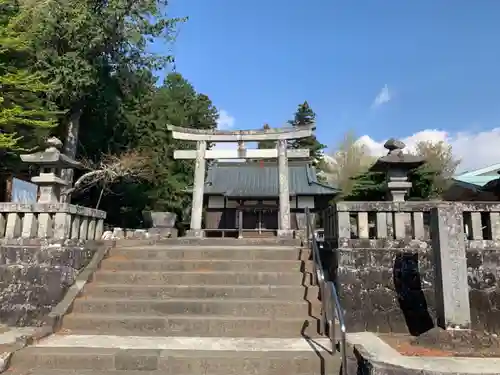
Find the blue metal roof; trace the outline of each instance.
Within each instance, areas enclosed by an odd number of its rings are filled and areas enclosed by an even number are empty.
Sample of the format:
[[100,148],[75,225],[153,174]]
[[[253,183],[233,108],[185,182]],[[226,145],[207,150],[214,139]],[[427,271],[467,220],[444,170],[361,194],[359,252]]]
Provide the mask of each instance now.
[[495,176],[493,175],[489,176],[458,176],[454,177],[455,180],[460,181],[471,184],[481,187],[485,185],[491,181],[498,179],[500,177],[497,175]]
[[[216,163],[209,168],[206,181],[205,194],[216,195],[223,195],[237,197],[258,197],[279,196],[279,189],[278,168],[277,163],[271,163],[267,162],[262,164],[255,162],[233,163]],[[334,195],[340,191],[332,186],[322,184],[317,181],[315,169],[309,163],[305,162],[300,163],[294,162],[289,162],[289,185],[290,195]]]
[[465,172],[455,176],[454,177],[455,180],[479,186],[484,186],[488,183],[499,178],[499,174],[496,172],[500,170],[500,164],[494,164],[487,167]]

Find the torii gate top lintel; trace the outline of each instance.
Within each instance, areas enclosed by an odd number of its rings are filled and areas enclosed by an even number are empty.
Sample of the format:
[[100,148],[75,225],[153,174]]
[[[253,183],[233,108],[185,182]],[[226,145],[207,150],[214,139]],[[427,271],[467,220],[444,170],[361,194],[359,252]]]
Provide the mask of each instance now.
[[267,140],[289,140],[303,138],[311,136],[313,132],[314,126],[273,128],[256,130],[241,130],[233,131],[214,129],[202,129],[186,128],[169,125],[167,125],[168,130],[172,131],[172,135],[174,139],[193,141],[226,142],[253,142]]

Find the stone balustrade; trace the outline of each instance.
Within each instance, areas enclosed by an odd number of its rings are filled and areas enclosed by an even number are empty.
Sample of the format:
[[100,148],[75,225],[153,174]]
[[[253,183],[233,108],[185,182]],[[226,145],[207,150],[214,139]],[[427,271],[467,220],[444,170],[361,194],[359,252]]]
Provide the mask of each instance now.
[[[476,244],[468,242],[471,246],[488,244],[483,241],[500,241],[500,204],[495,203],[463,202],[448,203],[440,201],[417,201],[389,202],[340,202],[325,211],[325,219],[328,224],[325,223],[325,236],[332,236],[351,239],[403,239],[430,240],[431,209],[441,206],[451,205],[461,211],[463,222],[464,237],[468,241],[482,241]],[[335,220],[338,225],[332,225]],[[335,232],[329,231],[329,229],[335,230]],[[342,232],[336,233],[337,229]]]
[[[394,202],[388,201],[386,202],[342,202],[330,207],[326,211],[325,236],[337,236],[350,239],[402,239],[409,238],[421,240],[426,240],[430,239],[429,229],[430,225],[430,210],[441,202]],[[338,224],[333,225],[334,221]]]
[[0,203],[0,238],[9,239],[28,239],[33,238],[61,240],[66,239],[95,240],[100,240],[104,231],[104,221],[107,212],[90,208],[64,203],[38,203],[30,204],[8,203]]

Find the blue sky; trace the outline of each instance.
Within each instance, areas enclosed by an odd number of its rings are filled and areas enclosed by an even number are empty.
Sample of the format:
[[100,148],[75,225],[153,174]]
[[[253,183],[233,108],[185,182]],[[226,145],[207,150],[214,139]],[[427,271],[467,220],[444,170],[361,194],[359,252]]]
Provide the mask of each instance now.
[[500,162],[500,151],[484,150],[480,156],[471,155],[470,142],[481,143],[492,138],[492,133],[500,141],[500,67],[499,21],[500,1],[494,0],[357,0],[307,0],[171,0],[169,9],[173,16],[190,16],[189,21],[181,27],[173,52],[176,57],[178,71],[194,84],[197,90],[210,96],[216,106],[231,118],[224,124],[239,129],[260,127],[266,122],[275,127],[283,125],[293,114],[298,104],[306,99],[317,113],[317,135],[322,142],[333,147],[349,129],[366,138],[374,148],[380,149],[380,143],[389,137],[398,137],[410,143],[416,139],[444,139],[451,143],[468,165]]

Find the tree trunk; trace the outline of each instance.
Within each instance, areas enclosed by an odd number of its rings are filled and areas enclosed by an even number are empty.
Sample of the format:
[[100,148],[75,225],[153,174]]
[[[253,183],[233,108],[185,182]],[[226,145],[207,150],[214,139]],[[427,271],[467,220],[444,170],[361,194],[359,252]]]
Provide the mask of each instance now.
[[[64,144],[64,154],[73,159],[75,159],[77,151],[79,130],[80,123],[80,119],[82,112],[82,108],[80,104],[72,110],[68,119],[68,122],[66,130],[66,138]],[[73,168],[63,169],[60,177],[68,183],[67,188],[70,188],[73,181],[74,172]],[[61,196],[61,203],[70,203],[71,199],[71,193],[69,193]]]

